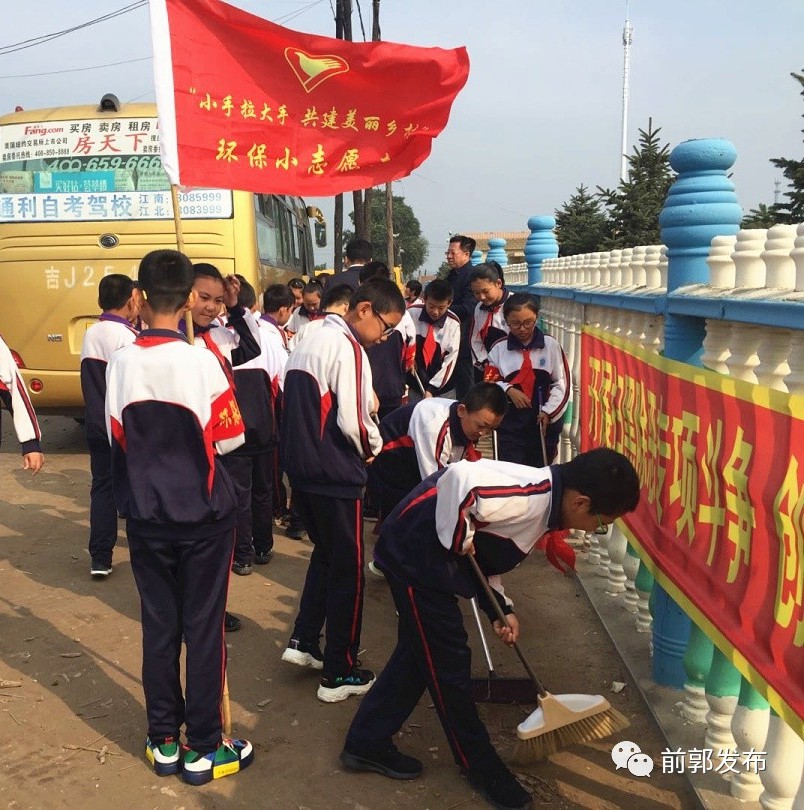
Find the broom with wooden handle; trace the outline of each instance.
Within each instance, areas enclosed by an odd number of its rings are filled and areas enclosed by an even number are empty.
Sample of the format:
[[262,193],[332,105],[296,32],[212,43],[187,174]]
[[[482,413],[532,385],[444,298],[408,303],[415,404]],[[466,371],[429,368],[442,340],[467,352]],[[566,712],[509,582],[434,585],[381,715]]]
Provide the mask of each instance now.
[[[539,707],[517,727],[518,740],[511,758],[513,762],[525,765],[534,763],[569,745],[605,738],[628,727],[630,722],[601,695],[567,694],[554,695],[547,692],[537,677],[518,644],[514,641],[513,646],[538,692]],[[510,628],[508,620],[474,556],[470,554],[468,558],[478,579],[502,624]]]

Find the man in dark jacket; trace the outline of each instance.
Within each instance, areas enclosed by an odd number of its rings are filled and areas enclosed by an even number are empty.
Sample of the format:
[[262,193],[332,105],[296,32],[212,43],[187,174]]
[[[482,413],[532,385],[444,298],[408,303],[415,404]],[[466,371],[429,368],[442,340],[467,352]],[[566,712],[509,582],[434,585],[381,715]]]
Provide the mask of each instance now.
[[359,275],[360,271],[364,265],[372,260],[373,247],[368,241],[361,239],[352,239],[347,243],[345,251],[345,265],[346,269],[328,276],[325,288],[340,284],[348,284],[353,290],[357,290],[360,284]]
[[470,331],[474,310],[477,303],[471,289],[469,278],[472,268],[470,258],[477,245],[474,239],[461,235],[455,235],[450,238],[446,259],[451,269],[446,278],[453,290],[453,300],[450,309],[461,321],[461,344],[453,379],[458,399],[464,397],[475,382],[470,343]]

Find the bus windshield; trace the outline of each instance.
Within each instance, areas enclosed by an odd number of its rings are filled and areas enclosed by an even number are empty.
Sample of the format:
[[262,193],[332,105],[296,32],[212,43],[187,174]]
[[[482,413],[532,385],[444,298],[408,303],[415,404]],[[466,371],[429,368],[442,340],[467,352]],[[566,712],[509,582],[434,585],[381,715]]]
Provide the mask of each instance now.
[[[0,221],[58,222],[104,220],[155,220],[173,218],[170,184],[159,157],[158,123],[156,118],[117,118],[109,119],[47,121],[40,123],[14,123],[0,126]],[[179,195],[182,218],[222,219],[232,217],[232,192],[227,190],[194,188],[181,191]]]

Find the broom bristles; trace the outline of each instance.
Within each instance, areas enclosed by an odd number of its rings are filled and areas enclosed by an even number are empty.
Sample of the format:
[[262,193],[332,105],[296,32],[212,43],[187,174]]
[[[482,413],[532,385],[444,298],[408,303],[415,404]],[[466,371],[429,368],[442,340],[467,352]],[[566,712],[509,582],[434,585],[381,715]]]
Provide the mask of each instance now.
[[626,729],[630,724],[627,718],[620,712],[609,705],[607,709],[595,714],[526,739],[518,739],[510,760],[514,763],[524,765],[535,763],[571,745],[605,738]]

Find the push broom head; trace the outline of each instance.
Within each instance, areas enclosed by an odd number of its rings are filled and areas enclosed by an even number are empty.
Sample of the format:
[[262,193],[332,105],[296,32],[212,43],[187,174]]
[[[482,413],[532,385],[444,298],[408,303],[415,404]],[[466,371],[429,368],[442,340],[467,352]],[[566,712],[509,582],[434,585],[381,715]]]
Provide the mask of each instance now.
[[601,695],[568,694],[554,695],[547,693],[540,700],[540,706],[517,727],[518,740],[512,756],[512,762],[526,765],[540,760],[570,745],[604,738],[623,730],[629,726],[629,721]]

